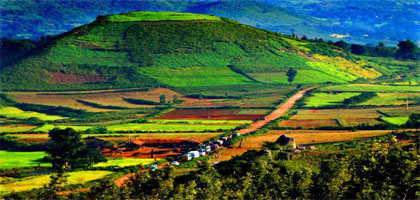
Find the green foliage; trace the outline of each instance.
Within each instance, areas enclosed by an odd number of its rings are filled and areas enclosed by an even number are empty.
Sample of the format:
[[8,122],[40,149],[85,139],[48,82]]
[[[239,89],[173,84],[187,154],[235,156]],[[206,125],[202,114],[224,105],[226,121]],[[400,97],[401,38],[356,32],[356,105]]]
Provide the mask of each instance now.
[[55,170],[60,171],[63,167],[65,168],[69,167],[74,169],[86,167],[98,162],[102,161],[106,158],[96,149],[91,149],[87,148],[85,144],[81,140],[81,134],[73,129],[69,128],[65,129],[59,129],[55,128],[49,132],[49,136],[51,139],[48,145],[47,153],[49,154],[48,158],[51,162]]
[[401,41],[397,44],[399,48],[395,54],[395,57],[401,59],[407,59],[418,60],[420,57],[420,52],[416,44],[409,40],[405,40],[407,41]]
[[410,115],[408,120],[406,124],[406,127],[411,128],[413,128],[420,129],[420,114],[416,113],[414,113]]
[[297,74],[297,71],[295,69],[291,68],[290,67],[286,74],[288,78],[288,82],[291,84],[292,83],[294,79]]
[[125,99],[123,100],[132,104],[145,105],[160,105],[160,103],[153,101],[141,99],[129,98],[122,98]]

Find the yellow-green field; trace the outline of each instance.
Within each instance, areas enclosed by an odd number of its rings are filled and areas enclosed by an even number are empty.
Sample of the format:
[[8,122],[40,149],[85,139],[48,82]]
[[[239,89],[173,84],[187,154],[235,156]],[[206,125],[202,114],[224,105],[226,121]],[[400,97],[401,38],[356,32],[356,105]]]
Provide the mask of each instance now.
[[[50,179],[50,175],[42,175],[38,176],[34,176],[20,180],[19,179],[15,181],[10,183],[0,184],[0,194],[9,194],[7,193],[26,191],[37,188],[40,188],[49,183]],[[76,172],[69,172],[68,175],[69,175],[67,185],[75,184],[81,184],[90,181],[102,178],[112,173],[111,171],[80,171]]]
[[[154,162],[154,159],[135,159],[127,158],[123,158],[121,159],[110,159],[106,162],[96,163],[98,164],[93,165],[93,167],[104,167],[113,166],[124,167],[138,165],[146,165],[150,164]],[[157,161],[161,161],[163,159],[157,159]]]
[[0,151],[0,169],[8,169],[26,167],[47,166],[51,166],[51,164],[44,161],[43,162],[43,158],[47,155],[45,152],[20,152],[4,151]]
[[402,125],[406,123],[408,121],[409,117],[381,117],[381,121],[382,120],[395,125]]
[[23,111],[18,108],[9,106],[7,107],[1,107],[0,110],[0,115],[6,117],[6,118],[21,119],[25,119],[33,117],[35,117],[41,120],[50,121],[54,120],[65,119],[65,117],[63,117],[55,115],[49,115],[41,113],[29,111]]
[[315,93],[314,96],[309,97],[305,102],[305,107],[314,107],[331,106],[342,105],[342,103],[345,99],[361,94],[359,93],[353,93],[347,92],[345,93],[339,93],[335,94],[331,93]]

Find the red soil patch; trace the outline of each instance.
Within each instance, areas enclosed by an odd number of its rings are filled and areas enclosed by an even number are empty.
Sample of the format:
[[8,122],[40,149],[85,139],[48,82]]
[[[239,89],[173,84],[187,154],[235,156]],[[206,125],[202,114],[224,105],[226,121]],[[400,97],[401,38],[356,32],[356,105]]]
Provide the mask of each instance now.
[[240,110],[230,109],[178,109],[180,110],[175,110],[154,118],[155,119],[184,119],[189,120],[187,119],[203,120],[208,119],[229,120],[253,120],[258,119],[264,116],[263,114],[240,115],[235,114]]
[[29,143],[41,143],[46,142],[50,140],[49,138],[18,138],[17,140],[22,142]]
[[49,79],[49,82],[52,83],[85,83],[98,82],[102,82],[106,80],[106,79],[99,75],[83,75],[67,74],[60,72],[49,72],[49,74],[53,77]]

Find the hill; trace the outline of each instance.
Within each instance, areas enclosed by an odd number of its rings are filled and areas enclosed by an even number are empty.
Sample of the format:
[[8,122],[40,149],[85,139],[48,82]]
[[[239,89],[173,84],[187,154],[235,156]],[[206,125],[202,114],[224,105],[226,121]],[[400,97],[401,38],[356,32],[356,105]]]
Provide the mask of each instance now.
[[409,39],[419,44],[420,42],[420,25],[418,21],[420,17],[419,10],[420,6],[420,2],[415,0],[380,0],[358,1],[317,0],[286,0],[282,1],[272,0],[259,0],[262,2],[277,6],[322,20],[329,24],[334,24],[333,28],[324,27],[323,29],[331,34],[337,34],[330,37],[342,38],[348,42],[377,45],[380,42],[390,45],[394,45],[399,41]]
[[157,1],[143,0],[85,1],[81,0],[69,1],[45,1],[25,0],[23,1],[0,1],[1,13],[0,19],[2,23],[0,37],[37,39],[42,36],[60,34],[83,24],[91,23],[99,15],[112,14],[130,11],[162,11],[189,12],[221,16],[233,19],[242,23],[285,34],[290,34],[294,33],[312,38],[323,38],[329,40],[344,40],[351,43],[370,44],[375,45],[381,41],[388,45],[395,45],[401,40],[410,39],[418,43],[419,29],[418,20],[419,16],[417,12],[419,4],[414,1],[362,1],[352,2],[331,0],[327,1],[306,1],[296,0],[278,1],[262,0],[244,1],[236,0],[232,1],[198,0],[161,0]]
[[241,24],[235,21],[214,16],[188,13],[158,12],[131,12],[118,15],[99,16],[93,23],[79,27],[69,32],[60,35],[41,46],[31,51],[22,59],[6,66],[2,66],[0,77],[2,90],[75,90],[146,87],[183,87],[274,83],[287,84],[286,72],[290,67],[299,71],[294,83],[345,83],[378,78],[384,74],[391,76],[395,72],[404,73],[405,69],[390,71],[389,66],[380,65],[361,57],[355,57],[339,48],[325,43],[316,43],[297,39],[287,36]]

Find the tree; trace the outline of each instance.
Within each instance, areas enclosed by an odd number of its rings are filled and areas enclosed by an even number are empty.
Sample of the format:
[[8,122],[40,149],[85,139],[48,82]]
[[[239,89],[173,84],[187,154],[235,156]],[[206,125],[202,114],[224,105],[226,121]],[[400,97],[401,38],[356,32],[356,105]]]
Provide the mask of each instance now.
[[361,55],[365,54],[365,47],[361,45],[353,44],[351,46],[351,51],[352,53],[357,55]]
[[412,41],[408,40],[404,41],[399,41],[398,46],[399,48],[395,54],[395,57],[401,59],[411,59],[413,60],[418,59],[418,52],[419,54],[418,48]]
[[289,69],[286,75],[288,76],[288,81],[291,85],[292,83],[293,82],[296,75],[297,75],[297,71],[292,68],[289,68]]
[[166,103],[166,94],[165,96],[164,94],[160,96],[160,104],[163,105]]
[[72,128],[62,129],[55,128],[49,132],[50,141],[47,146],[47,152],[49,155],[49,159],[53,166],[54,170],[59,171],[63,169],[72,168],[78,168],[87,167],[94,163],[105,160],[102,154],[96,149],[88,149],[82,141],[81,137],[81,133],[76,131]]

